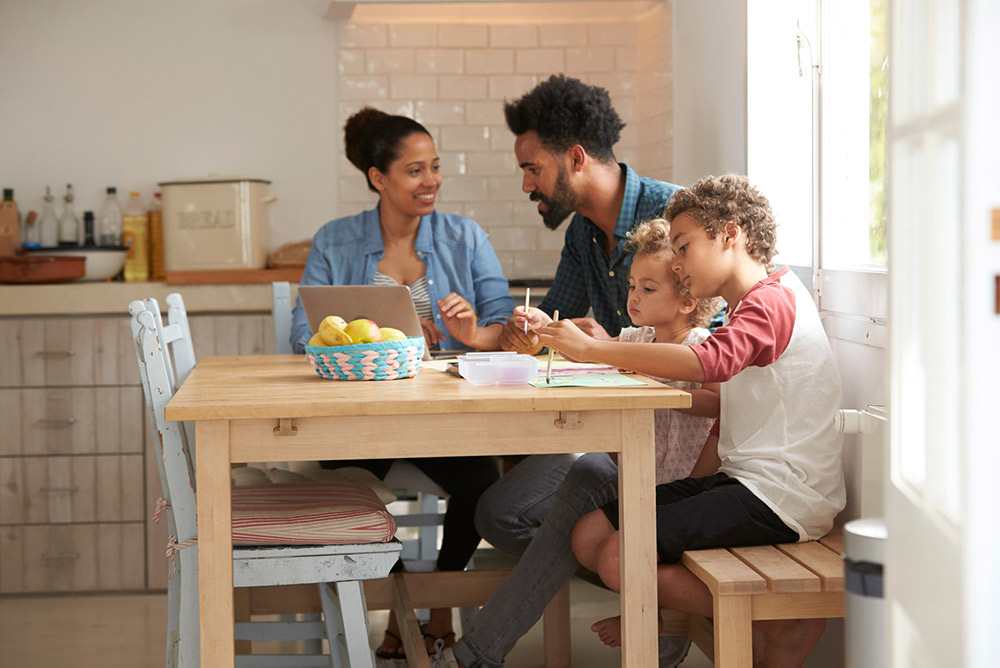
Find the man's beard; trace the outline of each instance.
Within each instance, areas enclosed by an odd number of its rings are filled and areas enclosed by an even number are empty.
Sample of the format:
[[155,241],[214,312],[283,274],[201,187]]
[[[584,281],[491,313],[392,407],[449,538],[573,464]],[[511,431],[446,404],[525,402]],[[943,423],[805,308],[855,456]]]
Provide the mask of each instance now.
[[564,166],[560,165],[558,169],[557,179],[551,196],[547,197],[536,191],[531,193],[529,197],[531,201],[541,201],[547,209],[539,212],[542,217],[544,225],[551,230],[556,230],[568,216],[576,211],[579,199],[571,187],[568,180],[568,172]]

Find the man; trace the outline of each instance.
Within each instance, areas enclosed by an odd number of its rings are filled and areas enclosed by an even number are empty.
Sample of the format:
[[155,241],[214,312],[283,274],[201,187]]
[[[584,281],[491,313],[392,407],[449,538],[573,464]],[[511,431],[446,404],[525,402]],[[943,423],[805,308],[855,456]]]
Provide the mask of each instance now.
[[[611,338],[631,322],[626,309],[630,257],[624,246],[628,232],[643,220],[659,217],[678,186],[638,176],[630,167],[616,161],[613,151],[624,125],[605,90],[562,75],[554,75],[514,102],[505,103],[506,123],[516,137],[514,151],[524,175],[523,190],[536,202],[545,226],[554,231],[572,213],[555,279],[539,308],[551,315],[556,310],[595,338]],[[586,455],[566,478],[576,458],[572,455],[541,455],[528,457],[487,490],[478,503],[476,525],[482,536],[500,550],[522,557],[509,578],[480,611],[474,625],[454,646],[454,657],[465,666],[500,666],[515,642],[538,621],[547,603],[580,567],[570,548],[570,530],[580,517],[617,498],[617,467],[606,454]],[[533,354],[542,347],[534,333],[526,334],[509,320],[499,338],[504,349]],[[685,637],[661,638],[660,666],[674,666],[684,658],[691,642]],[[547,516],[557,491],[563,498],[557,516]]]

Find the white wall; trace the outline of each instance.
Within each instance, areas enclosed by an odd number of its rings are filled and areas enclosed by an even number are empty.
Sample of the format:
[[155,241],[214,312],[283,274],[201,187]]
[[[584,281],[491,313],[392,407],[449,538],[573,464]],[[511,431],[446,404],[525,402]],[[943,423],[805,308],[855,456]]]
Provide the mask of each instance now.
[[98,208],[106,186],[116,185],[122,202],[130,190],[138,190],[148,202],[159,181],[214,173],[268,179],[278,199],[271,209],[271,247],[312,236],[318,226],[330,218],[337,205],[338,128],[336,124],[337,32],[334,22],[322,19],[327,1],[236,0],[145,2],[122,0],[4,0],[0,5],[0,187],[13,187],[21,209],[41,210],[45,184],[60,197],[69,181],[77,192],[77,213]]
[[674,100],[673,174],[674,182],[683,185],[690,185],[704,176],[729,172],[746,173],[746,47],[747,41],[746,0],[672,0]]

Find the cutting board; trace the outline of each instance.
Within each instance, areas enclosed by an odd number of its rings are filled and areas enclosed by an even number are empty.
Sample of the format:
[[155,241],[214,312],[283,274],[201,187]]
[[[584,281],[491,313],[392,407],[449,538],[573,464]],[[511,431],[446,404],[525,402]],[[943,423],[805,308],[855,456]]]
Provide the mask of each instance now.
[[279,281],[286,281],[292,283],[300,283],[304,267],[295,268],[271,269],[198,270],[166,272],[166,284],[171,285],[200,285],[223,284],[261,284]]

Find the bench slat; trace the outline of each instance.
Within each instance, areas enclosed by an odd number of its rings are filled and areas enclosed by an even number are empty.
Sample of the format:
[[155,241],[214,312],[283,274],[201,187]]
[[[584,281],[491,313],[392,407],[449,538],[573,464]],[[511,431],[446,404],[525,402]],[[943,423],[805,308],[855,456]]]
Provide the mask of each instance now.
[[768,584],[768,592],[777,594],[821,591],[822,585],[818,576],[772,545],[740,547],[729,548],[731,552],[764,577]]
[[837,530],[836,532],[832,532],[821,538],[819,542],[835,552],[838,555],[844,555],[844,543],[842,531]]
[[766,581],[756,572],[724,548],[683,552],[680,562],[706,584],[714,594],[727,596],[763,593],[767,591]]
[[844,569],[843,562],[839,554],[817,541],[808,542],[777,545],[777,548],[816,574],[822,583],[822,590],[830,592],[844,592]]

